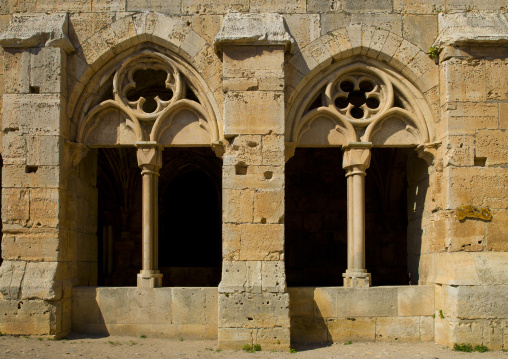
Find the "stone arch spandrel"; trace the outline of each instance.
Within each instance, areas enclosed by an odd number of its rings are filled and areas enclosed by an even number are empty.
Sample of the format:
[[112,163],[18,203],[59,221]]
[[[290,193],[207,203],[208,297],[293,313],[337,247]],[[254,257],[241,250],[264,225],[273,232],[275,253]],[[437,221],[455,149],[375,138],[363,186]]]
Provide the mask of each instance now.
[[[151,12],[144,12],[127,16],[112,23],[93,35],[81,44],[68,62],[68,71],[76,77],[70,82],[67,110],[67,116],[75,122],[86,103],[83,99],[95,95],[92,87],[97,83],[104,82],[120,62],[142,47],[151,47],[154,52],[158,51],[172,55],[177,61],[181,71],[185,73],[194,87],[194,92],[198,91],[203,100],[203,105],[206,109],[207,113],[211,113],[216,125],[214,140],[222,139],[222,118],[221,111],[222,97],[220,78],[221,78],[222,64],[211,47],[200,35],[195,32],[184,22],[162,14]],[[79,130],[79,124],[71,122],[71,128],[75,138]]]
[[[438,75],[439,69],[435,62],[420,48],[394,33],[368,25],[361,24],[339,29],[324,35],[310,43],[289,59],[285,64],[286,82],[286,135],[289,130],[288,126],[292,121],[290,113],[298,103],[306,100],[308,95],[311,91],[309,87],[314,85],[313,81],[339,62],[347,65],[362,59],[368,60],[391,72],[400,82],[405,83],[405,87],[413,89],[413,97],[423,101],[422,107],[427,107],[429,110],[425,117],[428,122],[435,122],[438,115],[435,111],[430,111],[429,105],[435,105],[439,100],[436,95],[438,86]],[[431,128],[431,138],[433,135],[433,128]]]

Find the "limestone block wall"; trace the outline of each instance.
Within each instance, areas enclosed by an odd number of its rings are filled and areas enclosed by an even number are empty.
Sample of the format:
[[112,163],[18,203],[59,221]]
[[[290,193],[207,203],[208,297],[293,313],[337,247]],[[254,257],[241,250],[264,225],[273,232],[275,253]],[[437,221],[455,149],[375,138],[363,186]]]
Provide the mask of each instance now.
[[[345,338],[368,340],[433,340],[448,345],[462,341],[499,348],[508,346],[507,288],[508,166],[508,93],[506,6],[503,0],[479,1],[434,0],[430,3],[405,0],[283,1],[215,0],[195,1],[93,0],[71,1],[27,1],[5,1],[0,4],[0,112],[2,151],[2,264],[0,268],[0,329],[1,333],[63,335],[74,329],[101,333],[169,335],[219,339],[221,345],[233,347],[247,343],[261,343],[263,348],[286,349],[291,340],[306,341],[305,333],[316,340],[341,341]],[[107,83],[106,73],[145,43],[178,55],[188,73],[198,74],[200,86],[219,127],[211,145],[223,159],[223,272],[219,289],[153,288],[153,296],[134,288],[97,288],[97,226],[96,153],[76,141],[82,108],[100,100],[89,82]],[[356,289],[336,288],[289,288],[285,284],[285,246],[284,229],[285,163],[297,144],[286,142],[295,107],[308,100],[305,86],[340,63],[344,65],[361,60],[379,65],[414,90],[415,103],[422,104],[431,139],[408,163],[408,262],[413,281],[422,286]],[[267,20],[268,37],[237,26],[219,34],[229,13],[249,14]],[[491,210],[492,219],[458,218],[456,209],[466,204]],[[153,304],[172,308],[159,317],[138,298],[146,298]],[[16,13],[14,26],[26,21],[29,31],[4,33]],[[202,308],[195,317],[184,304],[189,300]],[[381,299],[390,305],[379,309],[371,302]],[[127,313],[118,312],[115,303],[124,303]],[[135,317],[140,307],[147,318]],[[365,297],[365,306],[355,306]],[[408,309],[407,301],[418,304]]]
[[[274,14],[266,18],[254,18],[264,25],[258,28],[246,17],[231,15],[218,37],[223,57],[224,93],[224,134],[227,142],[223,165],[223,269],[219,292],[219,344],[225,347],[238,347],[241,343],[260,344],[268,349],[282,350],[289,347],[289,298],[285,286],[284,243],[284,130],[283,65],[285,49],[289,40],[284,30],[281,16]],[[266,46],[251,38],[263,31],[267,31],[267,40],[273,44]],[[240,27],[240,36],[231,30]]]
[[[436,341],[443,343],[465,342],[482,343],[492,348],[500,348],[506,344],[506,258],[507,242],[505,233],[508,201],[507,183],[508,173],[505,167],[508,160],[508,148],[506,144],[507,128],[505,123],[508,81],[506,57],[508,53],[505,47],[479,46],[473,43],[444,48],[440,58],[440,80],[441,114],[437,129],[441,140],[439,160],[436,166],[441,196],[436,197],[435,211],[427,217],[424,231],[428,234],[420,264],[421,282],[436,282],[436,310],[442,310],[445,317],[436,319]],[[456,209],[467,205],[490,209],[492,220],[469,218],[458,219]],[[447,17],[440,21],[446,23]]]
[[70,319],[63,313],[70,313],[71,288],[73,283],[72,248],[65,243],[66,233],[63,223],[66,218],[63,209],[65,186],[59,169],[64,160],[64,141],[68,128],[63,120],[65,108],[66,53],[59,48],[26,48],[19,50],[5,50],[4,72],[5,76],[4,113],[2,129],[6,139],[2,155],[4,160],[2,190],[2,216],[4,237],[2,241],[4,263],[1,268],[1,293],[5,316],[4,331],[13,334],[26,332],[31,334],[60,333],[70,330]]
[[291,342],[333,342],[362,341],[399,341],[403,342],[430,341],[434,339],[434,285],[414,286],[363,288],[324,287],[320,288],[306,287],[297,287],[289,288],[291,325]]
[[138,336],[145,335],[150,337],[196,339],[217,339],[218,301],[217,288],[183,288],[179,287],[149,289],[126,287],[73,287],[72,318],[72,327],[75,332],[105,335]]

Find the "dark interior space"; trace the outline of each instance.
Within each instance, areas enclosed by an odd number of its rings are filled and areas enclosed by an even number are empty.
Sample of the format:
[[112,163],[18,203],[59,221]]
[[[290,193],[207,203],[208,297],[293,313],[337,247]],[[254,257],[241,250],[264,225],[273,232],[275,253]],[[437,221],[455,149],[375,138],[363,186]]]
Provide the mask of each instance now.
[[367,171],[365,190],[366,194],[366,268],[372,275],[372,286],[395,285],[405,285],[409,284],[407,260],[407,226],[408,222],[407,207],[407,167],[408,153],[413,149],[397,148],[373,148],[370,167]]
[[[338,148],[297,148],[295,156],[286,163],[286,269],[288,286],[343,286],[342,276],[347,266],[347,187],[345,171],[342,167],[342,151]],[[372,275],[372,286],[408,284],[407,263],[407,161],[409,149],[375,148],[372,152],[371,164],[366,177],[366,268]]]
[[221,180],[222,162],[210,148],[181,149],[177,148],[164,149],[163,156],[163,167],[159,181],[159,268],[163,274],[163,286],[218,286],[221,274],[222,254],[222,238],[221,221],[222,209]]
[[141,228],[142,204],[142,181],[140,169],[137,165],[136,149],[132,147],[122,148],[98,148],[97,172],[98,204],[98,228],[97,232],[98,242],[98,286],[137,286],[137,274],[141,270],[142,256]]
[[[159,185],[159,268],[163,275],[163,286],[217,286],[220,281],[222,254],[221,227],[221,174],[222,164],[210,148],[166,148],[163,152],[163,166],[160,172]],[[104,148],[98,150],[98,167],[97,176],[99,216],[98,230],[99,264],[98,284],[104,286],[136,286],[137,274],[141,270],[142,256],[142,183],[141,170],[137,167],[136,148]]]
[[347,217],[346,206],[347,196],[345,172],[342,167],[342,152],[340,148],[297,148],[294,157],[289,160],[286,165],[285,246],[286,270],[286,278],[288,286],[337,286],[342,285],[342,274],[345,270],[347,265]]

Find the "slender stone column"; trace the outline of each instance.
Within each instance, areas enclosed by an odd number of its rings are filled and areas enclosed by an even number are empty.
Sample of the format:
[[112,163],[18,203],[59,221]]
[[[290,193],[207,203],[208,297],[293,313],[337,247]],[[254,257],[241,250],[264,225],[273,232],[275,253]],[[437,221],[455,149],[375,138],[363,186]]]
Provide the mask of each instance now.
[[346,171],[347,183],[347,187],[348,245],[348,267],[345,274],[343,274],[345,287],[366,287],[370,286],[371,276],[367,271],[365,267],[365,173],[370,164],[371,152],[370,154],[371,143],[352,143],[344,149],[343,167]]
[[162,275],[158,269],[158,181],[159,171],[162,165],[162,147],[154,142],[136,142],[138,164],[142,171],[141,172],[143,179],[142,186],[142,223],[143,227],[142,236],[142,270],[138,275],[137,286],[148,288],[160,287],[162,284]]

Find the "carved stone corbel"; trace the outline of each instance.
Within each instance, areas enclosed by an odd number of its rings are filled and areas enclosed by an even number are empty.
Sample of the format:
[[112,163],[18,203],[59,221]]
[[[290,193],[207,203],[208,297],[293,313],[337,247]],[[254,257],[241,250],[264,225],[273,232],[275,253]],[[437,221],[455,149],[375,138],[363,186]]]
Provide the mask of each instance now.
[[32,15],[18,14],[14,14],[6,30],[0,34],[0,46],[7,48],[26,48],[43,46],[48,47],[56,47],[60,48],[68,54],[72,53],[75,50],[68,36],[68,13],[55,13],[53,14]]
[[286,162],[291,158],[294,156],[297,145],[297,143],[295,142],[285,142],[285,162]]
[[222,141],[216,141],[211,144],[211,147],[217,157],[221,159],[224,159],[224,155],[226,150],[224,145]]
[[432,166],[437,153],[437,151],[441,144],[441,142],[435,142],[431,143],[427,143],[419,145],[415,150],[417,153],[419,158],[421,158],[425,160],[428,166]]
[[69,141],[65,141],[65,145],[66,145],[68,149],[69,159],[70,164],[74,167],[77,167],[83,158],[85,158],[88,153],[90,149],[85,145],[81,143],[77,143]]

